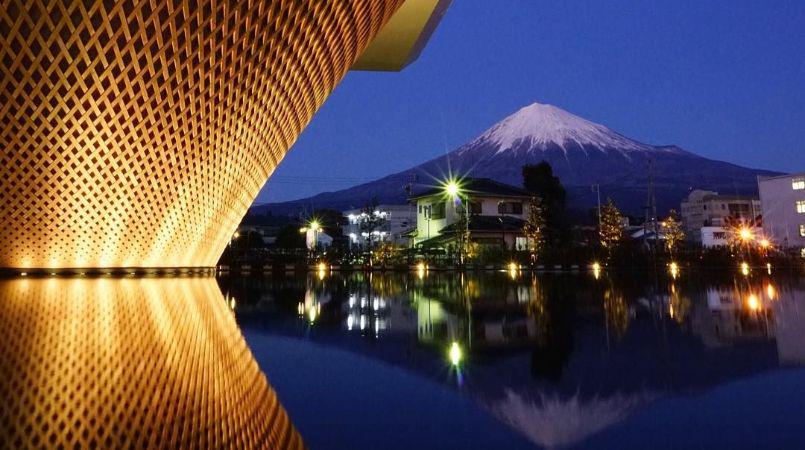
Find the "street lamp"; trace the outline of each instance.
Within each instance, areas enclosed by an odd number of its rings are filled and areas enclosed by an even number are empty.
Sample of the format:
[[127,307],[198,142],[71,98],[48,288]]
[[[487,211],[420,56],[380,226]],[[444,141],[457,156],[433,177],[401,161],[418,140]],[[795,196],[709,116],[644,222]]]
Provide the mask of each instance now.
[[[459,263],[463,266],[464,262],[465,244],[466,246],[465,239],[469,240],[469,199],[465,194],[464,201],[465,228],[463,231],[464,236],[461,237],[459,241],[460,245],[459,250]],[[449,179],[443,184],[446,195],[454,201],[454,205],[458,205],[461,201],[462,191],[461,186],[458,180],[453,178]]]
[[745,226],[740,228],[739,232],[739,236],[741,240],[745,243],[746,243],[754,239],[754,236],[752,232],[748,227]]
[[313,219],[314,220],[310,221],[306,227],[301,227],[299,232],[305,234],[309,231],[313,232],[313,240],[312,251],[314,255],[317,248],[318,241],[317,237],[318,233],[321,228],[320,224],[317,220]]

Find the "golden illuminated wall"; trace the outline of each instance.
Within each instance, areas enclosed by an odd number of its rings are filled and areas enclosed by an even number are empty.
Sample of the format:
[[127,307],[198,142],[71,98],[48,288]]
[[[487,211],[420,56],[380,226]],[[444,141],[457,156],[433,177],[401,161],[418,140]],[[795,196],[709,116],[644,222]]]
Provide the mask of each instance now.
[[0,267],[176,267],[213,266],[259,190],[320,105],[403,0],[158,0],[64,0],[58,1],[0,0]]
[[214,279],[210,278],[163,279],[19,279],[0,283],[0,448],[302,448],[302,441],[253,358]]

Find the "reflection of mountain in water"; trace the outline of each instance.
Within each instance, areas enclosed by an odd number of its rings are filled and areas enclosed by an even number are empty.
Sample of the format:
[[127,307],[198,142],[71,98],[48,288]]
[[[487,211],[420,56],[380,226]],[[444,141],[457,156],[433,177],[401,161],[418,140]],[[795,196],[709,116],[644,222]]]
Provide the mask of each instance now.
[[[805,307],[802,283],[798,279],[784,280],[769,289],[770,279],[723,280],[715,283],[689,279],[661,281],[656,292],[653,279],[635,277],[594,278],[586,274],[554,276],[507,273],[457,275],[432,273],[419,277],[396,274],[364,278],[362,274],[336,275],[324,280],[282,278],[275,282],[264,280],[266,290],[260,307],[249,301],[249,290],[223,279],[225,289],[244,297],[245,310],[238,311],[238,318],[246,327],[269,328],[272,333],[296,336],[370,356],[434,379],[443,380],[448,364],[444,355],[452,342],[459,342],[467,354],[462,389],[533,440],[548,447],[574,443],[641,408],[659,397],[698,395],[726,383],[803,360],[805,341],[799,307]],[[313,325],[292,312],[292,307],[309,292],[327,292],[332,298]],[[709,300],[718,291],[718,304]]]
[[532,441],[546,448],[555,448],[574,444],[589,436],[623,420],[635,410],[653,398],[651,394],[634,394],[627,396],[617,394],[605,399],[597,398],[583,400],[577,395],[564,399],[557,396],[548,397],[543,395],[538,402],[526,399],[511,390],[507,390],[505,399],[492,406],[493,412],[504,421],[520,431]]
[[302,448],[302,442],[252,356],[214,279],[208,278],[175,279],[18,279],[0,282],[0,396],[3,400],[0,441],[9,447],[130,448]]

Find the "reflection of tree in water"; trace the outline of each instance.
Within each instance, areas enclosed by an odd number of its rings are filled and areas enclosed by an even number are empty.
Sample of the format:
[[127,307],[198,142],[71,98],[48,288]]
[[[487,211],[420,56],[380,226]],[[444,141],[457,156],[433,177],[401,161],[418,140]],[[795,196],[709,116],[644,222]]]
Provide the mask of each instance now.
[[683,324],[688,316],[692,305],[691,301],[689,298],[682,295],[674,283],[671,283],[669,287],[669,297],[668,306],[669,316],[679,324]]
[[574,346],[573,327],[573,322],[575,314],[575,304],[572,295],[573,290],[561,285],[556,285],[551,289],[539,282],[534,276],[531,283],[531,299],[526,305],[526,312],[535,322],[537,330],[537,341],[531,355],[531,367],[532,375],[537,378],[544,378],[553,382],[559,381],[569,360]]
[[625,298],[621,292],[615,288],[613,283],[610,282],[609,286],[604,293],[604,308],[606,325],[610,333],[614,335],[618,340],[624,336],[629,325],[629,316],[628,307],[626,303]]

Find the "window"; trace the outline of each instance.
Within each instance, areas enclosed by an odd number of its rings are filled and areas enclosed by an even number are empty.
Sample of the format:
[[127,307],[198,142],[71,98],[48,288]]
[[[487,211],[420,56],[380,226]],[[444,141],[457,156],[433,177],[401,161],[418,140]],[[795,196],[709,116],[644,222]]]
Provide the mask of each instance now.
[[805,214],[805,200],[799,200],[797,201],[796,202],[796,209],[798,213],[802,213]]
[[799,227],[799,233],[800,237],[805,237],[805,224],[800,224]]
[[515,246],[516,250],[521,251],[529,250],[528,249],[528,239],[525,237],[517,236],[515,239]]
[[519,215],[523,213],[523,204],[520,202],[498,202],[498,214],[514,214]]
[[482,213],[482,206],[481,202],[475,201],[470,201],[469,206],[469,210],[470,214],[477,215],[483,214]]
[[792,186],[793,190],[805,190],[805,178],[798,178],[792,180]]
[[430,206],[431,211],[430,218],[433,219],[444,219],[445,215],[446,207],[445,202],[440,202],[436,203],[432,203]]

